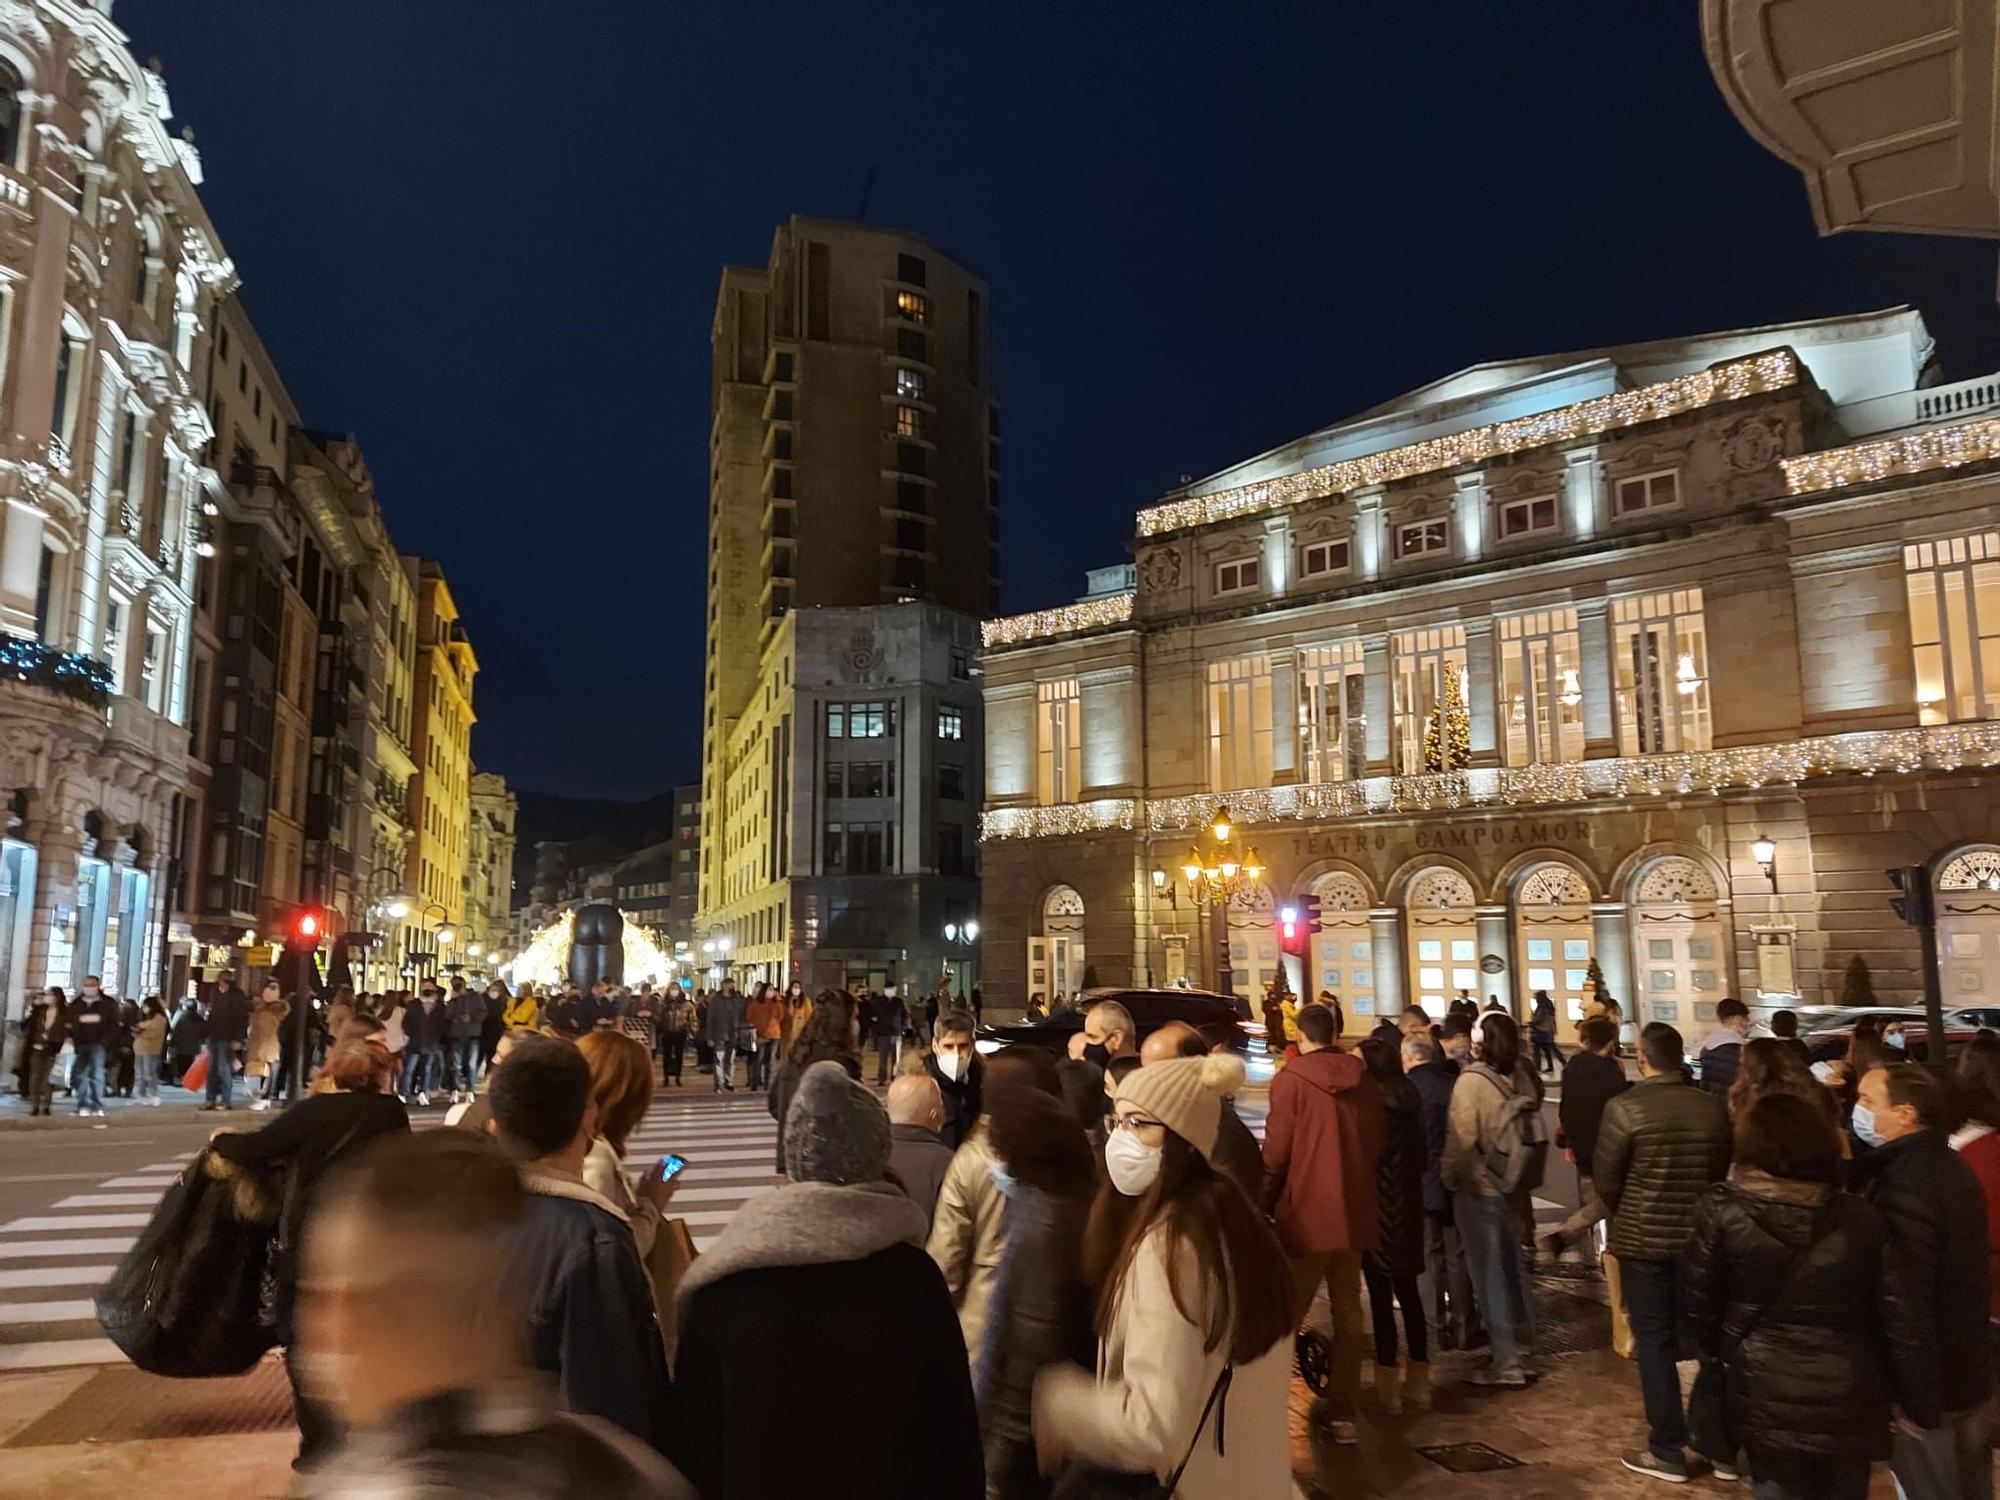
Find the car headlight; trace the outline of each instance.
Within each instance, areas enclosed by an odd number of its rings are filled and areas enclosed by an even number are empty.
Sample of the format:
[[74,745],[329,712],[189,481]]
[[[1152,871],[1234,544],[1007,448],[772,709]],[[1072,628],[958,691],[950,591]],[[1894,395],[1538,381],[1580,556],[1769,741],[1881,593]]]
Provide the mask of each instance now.
[[989,1055],[1003,1050],[1004,1044],[1000,1041],[989,1039],[976,1039],[974,1045],[976,1051],[983,1055]]

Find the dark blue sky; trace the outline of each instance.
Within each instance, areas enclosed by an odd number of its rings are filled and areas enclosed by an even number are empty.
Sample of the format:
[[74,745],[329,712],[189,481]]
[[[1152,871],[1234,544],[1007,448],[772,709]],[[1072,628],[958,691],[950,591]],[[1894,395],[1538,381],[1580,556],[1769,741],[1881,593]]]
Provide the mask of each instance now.
[[925,234],[990,279],[996,384],[1006,408],[1003,576],[1009,611],[1073,596],[1086,566],[1123,559],[1134,512],[1185,473],[1202,474],[1473,361],[1913,302],[1925,309],[1953,378],[2000,366],[1994,244],[1901,236],[1815,237],[1800,178],[1756,146],[1726,110],[1702,59],[1693,3],[1485,5],[1078,5],[686,4],[660,0],[117,0],[137,54],[161,58],[180,124],[195,128],[209,177],[203,197],[244,277],[244,296],[309,425],[353,430],[363,442],[399,544],[444,560],[481,661],[475,760],[531,788],[599,794],[643,794],[695,777],[699,742],[709,318],[720,266],[764,261],[773,226],[793,211],[850,218],[873,166],[870,218]]

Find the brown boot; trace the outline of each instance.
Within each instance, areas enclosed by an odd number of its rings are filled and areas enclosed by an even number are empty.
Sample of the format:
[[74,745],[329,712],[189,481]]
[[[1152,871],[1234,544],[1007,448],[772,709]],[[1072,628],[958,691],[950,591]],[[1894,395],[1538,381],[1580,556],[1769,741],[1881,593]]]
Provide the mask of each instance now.
[[1394,1365],[1387,1366],[1377,1363],[1374,1368],[1374,1392],[1377,1406],[1388,1415],[1395,1416],[1401,1414],[1403,1402],[1403,1369]]
[[1403,1389],[1404,1406],[1407,1411],[1422,1412],[1430,1410],[1433,1405],[1429,1363],[1411,1362],[1405,1367]]

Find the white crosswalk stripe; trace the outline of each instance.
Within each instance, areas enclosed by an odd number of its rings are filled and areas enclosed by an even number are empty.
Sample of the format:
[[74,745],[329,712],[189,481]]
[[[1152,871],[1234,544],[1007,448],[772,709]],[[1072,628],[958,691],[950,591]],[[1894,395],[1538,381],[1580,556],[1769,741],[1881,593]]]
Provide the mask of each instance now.
[[[124,1356],[97,1329],[92,1296],[149,1221],[154,1207],[195,1153],[189,1152],[89,1185],[44,1209],[0,1223],[0,1373],[121,1363]],[[685,1220],[698,1247],[711,1245],[741,1205],[771,1190],[777,1180],[774,1169],[776,1130],[763,1095],[746,1093],[712,1099],[704,1088],[690,1095],[666,1092],[628,1144],[628,1162],[636,1174],[670,1151],[684,1156],[690,1164],[669,1213]],[[419,1129],[437,1122],[433,1112],[415,1120]]]

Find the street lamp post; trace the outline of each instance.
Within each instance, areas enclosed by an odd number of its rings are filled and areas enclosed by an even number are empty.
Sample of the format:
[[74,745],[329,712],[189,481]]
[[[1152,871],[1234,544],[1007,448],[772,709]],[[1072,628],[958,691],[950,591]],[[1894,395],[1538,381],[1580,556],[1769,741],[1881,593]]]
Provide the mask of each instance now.
[[[1209,841],[1205,846],[1200,840],[1191,846],[1181,868],[1190,901],[1196,911],[1209,918],[1219,993],[1234,993],[1227,927],[1227,912],[1232,905],[1247,909],[1254,906],[1266,867],[1254,846],[1238,853],[1232,821],[1226,806],[1219,806],[1208,827]],[[1155,869],[1150,873],[1154,890],[1165,895],[1173,908],[1178,910],[1178,892],[1164,869]]]
[[437,911],[439,920],[434,932],[435,944],[429,955],[432,976],[442,966],[440,962],[442,951],[454,942],[455,932],[450,922],[448,909],[440,903],[433,902],[425,905],[421,913],[421,920],[428,921],[432,911]]
[[1767,835],[1760,834],[1753,842],[1752,847],[1753,858],[1769,882],[1774,898],[1778,892],[1778,883],[1776,865],[1776,843]]
[[[943,934],[948,949],[961,946],[969,950],[975,947],[980,931],[980,923],[975,919],[968,918],[964,923],[948,922],[944,925]],[[957,965],[959,972],[959,999],[966,999],[968,994],[964,961]]]

